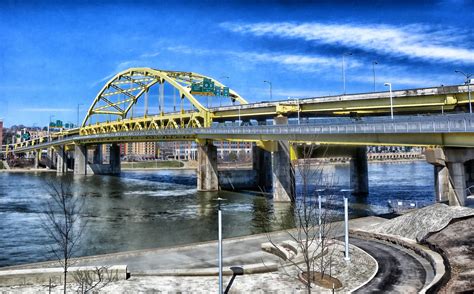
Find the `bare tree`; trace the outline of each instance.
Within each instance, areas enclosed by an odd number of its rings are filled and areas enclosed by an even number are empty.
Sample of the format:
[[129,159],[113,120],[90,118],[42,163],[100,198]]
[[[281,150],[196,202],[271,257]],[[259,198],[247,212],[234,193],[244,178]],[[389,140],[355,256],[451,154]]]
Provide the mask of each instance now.
[[66,293],[66,285],[68,272],[68,268],[72,265],[71,258],[76,252],[78,242],[85,226],[85,222],[80,223],[80,216],[84,203],[84,197],[74,196],[72,189],[72,180],[63,180],[45,182],[47,191],[50,197],[47,201],[42,223],[42,227],[52,242],[50,246],[50,250],[61,266],[63,270],[63,279],[64,293]]
[[[285,246],[281,246],[272,240],[269,233],[268,236],[273,252],[277,254],[285,264],[295,267],[303,279],[308,293],[311,293],[312,283],[316,280],[322,281],[326,278],[328,269],[331,265],[331,257],[334,251],[334,247],[331,242],[334,232],[332,223],[336,220],[338,212],[331,208],[334,198],[334,187],[336,183],[334,176],[324,177],[322,164],[316,162],[311,158],[316,148],[314,145],[304,145],[302,158],[295,162],[295,172],[299,177],[300,182],[295,190],[297,194],[294,210],[296,229],[286,230],[287,235],[297,248],[297,255],[303,258],[290,259],[283,251]],[[321,210],[319,207],[318,197],[325,197],[321,205]],[[283,265],[283,270],[287,267]]]
[[96,267],[92,270],[87,269],[85,270],[78,270],[73,273],[73,277],[78,285],[78,292],[83,293],[88,293],[92,291],[97,291],[102,288],[109,284],[110,282],[118,280],[117,274],[112,271],[108,266],[99,266],[101,267]]

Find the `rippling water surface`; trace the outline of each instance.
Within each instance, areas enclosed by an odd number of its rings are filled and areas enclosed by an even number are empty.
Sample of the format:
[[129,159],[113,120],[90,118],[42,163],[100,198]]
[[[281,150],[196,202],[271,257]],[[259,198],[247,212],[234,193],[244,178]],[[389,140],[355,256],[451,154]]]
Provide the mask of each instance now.
[[[77,255],[91,255],[131,250],[169,246],[217,239],[217,212],[214,200],[218,195],[228,200],[223,204],[224,226],[224,238],[263,232],[263,225],[271,225],[272,229],[280,229],[285,223],[290,226],[292,222],[267,221],[274,218],[292,220],[292,206],[285,204],[276,204],[264,197],[250,194],[222,191],[218,193],[205,193],[196,191],[196,176],[194,171],[187,170],[155,171],[127,171],[122,173],[120,177],[104,176],[91,176],[75,178],[70,175],[57,178],[65,180],[73,177],[75,195],[85,195],[85,205],[81,219],[87,223]],[[45,180],[56,177],[55,173],[0,173],[0,266],[52,259],[48,252],[48,240],[41,227],[41,217],[48,194],[43,188]],[[424,162],[413,162],[409,163],[375,163],[369,164],[370,195],[363,199],[350,197],[352,215],[387,213],[387,200],[411,200],[425,205],[434,202],[433,167]],[[349,187],[349,167],[345,165],[332,165],[325,168],[327,174],[334,175],[337,180],[337,191],[343,191]],[[336,205],[342,204],[342,192],[336,192]]]

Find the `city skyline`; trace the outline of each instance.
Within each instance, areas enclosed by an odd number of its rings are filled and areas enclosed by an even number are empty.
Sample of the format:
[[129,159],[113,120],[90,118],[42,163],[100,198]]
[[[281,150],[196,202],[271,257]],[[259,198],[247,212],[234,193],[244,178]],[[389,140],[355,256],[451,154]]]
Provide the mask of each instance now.
[[42,3],[10,1],[0,4],[0,57],[0,68],[3,78],[0,82],[2,92],[0,114],[6,127],[17,124],[46,126],[51,115],[63,121],[76,123],[78,103],[80,122],[101,87],[115,74],[130,67],[141,67],[198,72],[220,80],[251,102],[269,99],[269,85],[262,81],[272,81],[274,100],[291,98],[343,94],[342,61],[345,53],[346,93],[371,92],[374,87],[374,69],[376,78],[375,87],[377,91],[386,91],[385,82],[391,82],[395,89],[436,86],[463,83],[464,77],[453,70],[473,71],[474,59],[473,29],[458,20],[469,18],[474,5],[467,1],[448,1],[389,4],[382,1],[349,3],[343,1],[311,3],[237,1],[223,4],[211,1],[195,2],[179,2],[163,5],[148,1],[130,2],[61,2],[51,1]]

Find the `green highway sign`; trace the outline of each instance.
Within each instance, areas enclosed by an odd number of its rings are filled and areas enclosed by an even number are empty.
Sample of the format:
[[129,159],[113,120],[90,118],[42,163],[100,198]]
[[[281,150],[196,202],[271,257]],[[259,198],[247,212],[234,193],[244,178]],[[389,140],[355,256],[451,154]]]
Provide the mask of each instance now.
[[227,87],[223,87],[222,96],[228,96],[230,95],[229,88]]

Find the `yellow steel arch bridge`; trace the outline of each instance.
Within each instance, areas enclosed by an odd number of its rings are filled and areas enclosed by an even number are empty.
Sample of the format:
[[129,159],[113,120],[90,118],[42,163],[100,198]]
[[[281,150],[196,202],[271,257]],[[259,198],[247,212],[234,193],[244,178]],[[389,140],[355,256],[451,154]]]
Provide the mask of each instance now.
[[[295,118],[304,117],[385,115],[393,110],[395,114],[414,114],[464,112],[468,109],[469,102],[468,87],[464,85],[454,86],[447,86],[393,91],[330,96],[324,97],[292,99],[281,101],[267,101],[250,103],[236,92],[214,78],[191,72],[173,71],[148,68],[130,68],[117,74],[106,83],[95,97],[80,127],[53,133],[47,137],[37,138],[6,146],[6,152],[35,150],[36,146],[51,141],[95,135],[173,129],[209,128],[216,122],[232,121],[247,122],[251,120],[262,121],[279,117]],[[228,136],[227,140],[248,140],[260,142],[265,138],[243,138]],[[173,136],[170,140],[189,140],[190,136]],[[369,139],[364,144],[383,144],[385,143]],[[350,144],[355,143],[349,136],[345,143]],[[104,142],[111,142],[111,138],[103,137]],[[144,139],[130,136],[131,141]],[[397,144],[397,140],[390,140],[389,144]],[[404,144],[402,139],[398,144]]]

